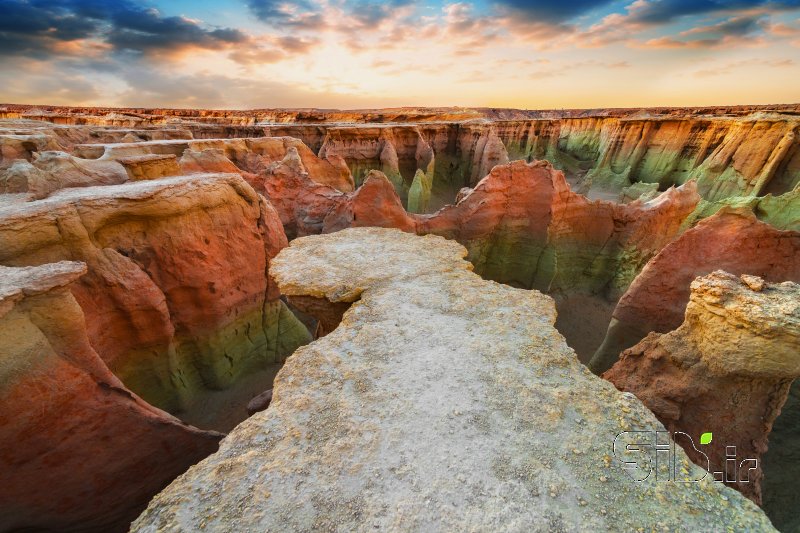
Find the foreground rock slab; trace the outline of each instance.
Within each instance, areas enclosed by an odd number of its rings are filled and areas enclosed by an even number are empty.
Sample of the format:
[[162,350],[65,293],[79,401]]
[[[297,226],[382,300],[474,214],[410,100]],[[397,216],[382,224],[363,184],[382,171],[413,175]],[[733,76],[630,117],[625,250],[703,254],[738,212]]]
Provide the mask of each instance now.
[[[772,530],[767,517],[751,502],[730,488],[706,480],[698,483],[634,483],[611,456],[613,440],[620,432],[640,428],[664,429],[636,398],[619,392],[586,370],[553,326],[556,314],[551,297],[483,280],[471,271],[463,246],[436,236],[420,237],[392,229],[362,228],[297,239],[274,259],[270,269],[284,294],[353,303],[334,332],[296,351],[276,377],[272,406],[241,424],[222,442],[220,451],[190,469],[155,498],[131,531],[297,531],[318,530],[369,531],[405,530],[446,531],[631,530],[635,528],[681,530]],[[678,448],[676,461],[693,474],[701,473]]]

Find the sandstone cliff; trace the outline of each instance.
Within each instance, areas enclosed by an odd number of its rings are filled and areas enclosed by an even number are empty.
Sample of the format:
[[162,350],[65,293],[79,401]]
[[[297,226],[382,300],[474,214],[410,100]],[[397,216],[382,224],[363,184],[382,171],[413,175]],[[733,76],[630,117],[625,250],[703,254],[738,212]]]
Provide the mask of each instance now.
[[149,498],[192,464],[215,450],[221,434],[197,430],[137,398],[109,369],[91,345],[83,311],[69,289],[88,269],[83,263],[67,261],[31,267],[18,268],[0,267],[0,436],[0,466],[3,481],[0,485],[0,530],[101,531],[123,531],[146,504]]
[[644,267],[617,304],[604,341],[592,358],[590,368],[599,373],[609,369],[622,351],[632,346],[651,332],[667,333],[681,324],[689,298],[691,281],[720,268],[734,274],[749,274],[759,276],[770,282],[792,281],[800,282],[800,232],[787,230],[783,232],[759,220],[750,212],[723,210],[701,221],[663,249]]
[[269,260],[286,244],[277,214],[237,175],[198,175],[108,186],[63,190],[43,200],[0,208],[0,264],[11,266],[37,265],[67,259],[85,261],[90,272],[73,285],[72,292],[86,314],[89,340],[111,370],[132,390],[157,407],[178,412],[210,390],[227,387],[252,368],[285,358],[299,345],[309,340],[307,331],[278,298],[278,290],[268,279]]
[[800,375],[800,285],[790,282],[771,284],[756,276],[742,275],[741,279],[720,270],[692,282],[690,299],[683,322],[676,330],[665,334],[651,333],[640,343],[623,353],[620,360],[603,376],[621,390],[634,393],[670,431],[686,432],[699,446],[699,435],[708,432],[713,434],[712,443],[696,448],[687,440],[678,440],[691,459],[734,487],[757,503],[761,504],[762,478],[761,457],[767,450],[770,431],[785,401],[792,381]]
[[[794,116],[757,114],[749,117],[659,117],[637,118],[594,117],[505,121],[479,121],[454,124],[409,124],[370,126],[318,125],[292,128],[291,133],[315,148],[319,146],[320,154],[338,153],[347,161],[355,175],[362,176],[371,169],[381,169],[391,178],[380,157],[388,142],[398,162],[398,171],[409,184],[418,165],[415,159],[417,145],[428,144],[435,155],[435,187],[439,195],[451,197],[433,208],[451,201],[455,191],[464,186],[474,186],[494,165],[517,159],[546,159],[565,172],[570,181],[590,196],[612,197],[631,185],[648,184],[661,190],[696,179],[700,195],[710,201],[739,196],[781,195],[800,186],[800,144],[797,133],[800,123]],[[321,130],[325,138],[320,144]]]

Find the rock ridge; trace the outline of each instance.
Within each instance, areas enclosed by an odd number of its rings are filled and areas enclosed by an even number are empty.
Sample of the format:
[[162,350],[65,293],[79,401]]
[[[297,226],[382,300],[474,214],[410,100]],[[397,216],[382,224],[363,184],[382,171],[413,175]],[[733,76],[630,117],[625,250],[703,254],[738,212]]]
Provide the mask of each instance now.
[[[156,497],[132,527],[133,532],[213,530],[476,530],[600,530],[718,528],[772,530],[767,518],[755,505],[731,489],[715,483],[634,483],[610,456],[615,435],[635,427],[662,428],[653,415],[631,395],[625,395],[587,371],[554,328],[555,308],[550,297],[484,280],[472,272],[463,246],[436,236],[418,236],[392,229],[354,228],[327,235],[297,238],[274,259],[272,272],[283,292],[340,302],[354,301],[336,330],[295,352],[277,376],[271,406],[238,426],[222,443],[220,451],[192,468]],[[676,458],[688,472],[699,474],[680,449]]]

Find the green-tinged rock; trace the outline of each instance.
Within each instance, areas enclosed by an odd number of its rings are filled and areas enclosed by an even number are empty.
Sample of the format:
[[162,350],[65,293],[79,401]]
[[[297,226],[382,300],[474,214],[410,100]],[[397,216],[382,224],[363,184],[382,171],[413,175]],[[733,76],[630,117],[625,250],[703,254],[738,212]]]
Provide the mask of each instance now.
[[730,208],[753,212],[757,218],[779,229],[786,230],[800,230],[800,189],[796,189],[776,197],[770,194],[762,197],[750,196],[735,196],[716,201],[701,200],[694,212],[683,222],[682,229],[687,229],[693,226],[702,219],[707,218],[724,208]]
[[652,183],[636,182],[630,186],[623,188],[620,194],[620,203],[629,203],[636,200],[648,201],[656,197],[661,193],[658,190],[658,183]]
[[429,178],[426,173],[418,169],[415,174],[412,184],[408,193],[408,202],[407,211],[411,213],[426,213],[428,208],[431,197],[432,185],[432,178]]

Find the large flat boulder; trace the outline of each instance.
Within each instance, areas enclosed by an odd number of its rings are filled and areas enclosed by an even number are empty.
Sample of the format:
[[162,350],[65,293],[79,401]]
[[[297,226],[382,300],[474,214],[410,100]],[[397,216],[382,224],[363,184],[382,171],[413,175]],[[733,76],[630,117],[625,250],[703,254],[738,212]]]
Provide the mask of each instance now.
[[[222,443],[220,451],[198,464],[160,493],[132,526],[132,531],[296,531],[319,530],[378,531],[548,531],[713,530],[772,530],[768,519],[754,504],[733,490],[706,478],[698,482],[633,482],[613,455],[613,441],[622,431],[664,429],[636,397],[616,391],[611,384],[589,373],[554,327],[555,305],[550,297],[484,280],[472,272],[463,246],[436,236],[421,237],[391,229],[362,228],[297,239],[272,262],[272,271],[282,291],[290,296],[308,296],[335,303],[353,302],[334,332],[296,351],[276,378],[272,405],[238,426]],[[696,480],[704,474],[677,448],[675,458],[682,472]]]

